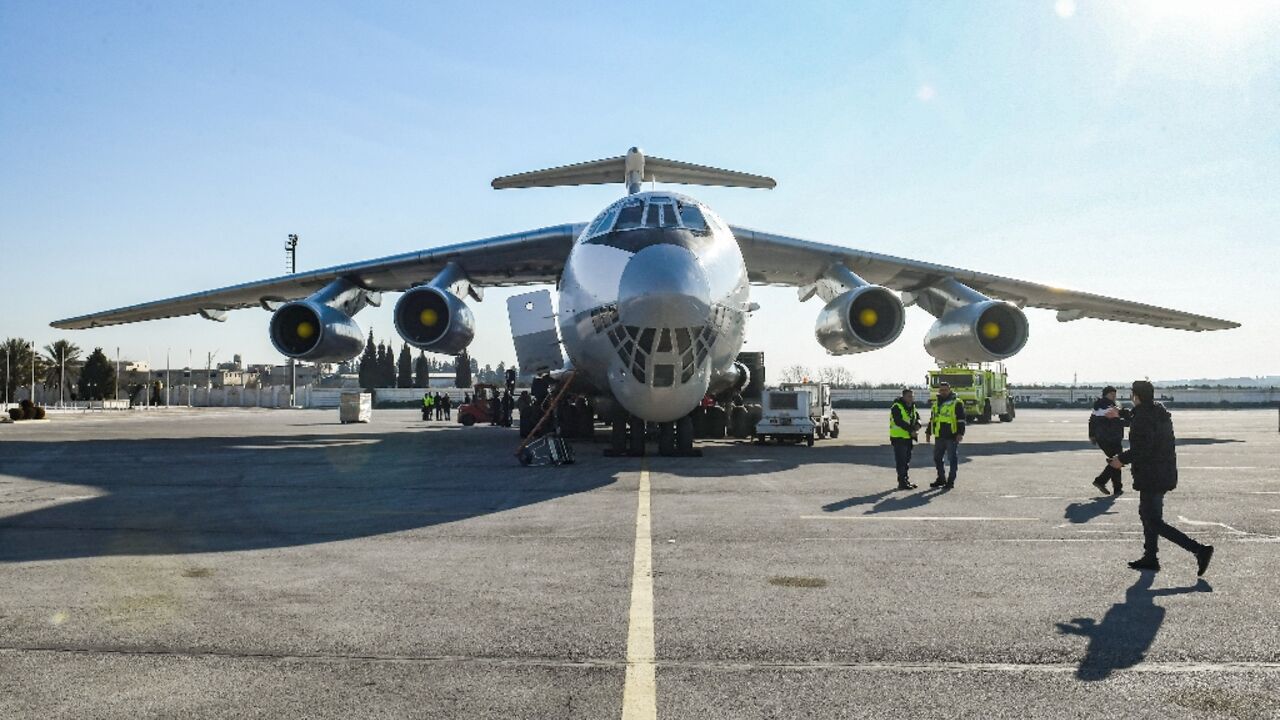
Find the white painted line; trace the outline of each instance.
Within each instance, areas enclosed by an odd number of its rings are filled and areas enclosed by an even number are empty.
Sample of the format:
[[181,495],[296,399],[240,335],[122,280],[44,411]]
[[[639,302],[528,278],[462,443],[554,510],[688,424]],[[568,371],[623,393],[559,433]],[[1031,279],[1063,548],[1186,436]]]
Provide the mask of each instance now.
[[1250,491],[1250,494],[1275,495],[1280,495],[1280,491]]
[[800,519],[813,520],[871,521],[1038,521],[1040,518],[1028,517],[961,516],[892,516],[870,515],[846,516],[824,515],[820,516],[812,515],[800,516]]
[[1257,466],[1183,466],[1178,469],[1193,470],[1248,470],[1257,469]]
[[656,688],[651,537],[650,504],[650,482],[646,459],[640,470],[632,583],[622,715],[623,720],[656,720]]

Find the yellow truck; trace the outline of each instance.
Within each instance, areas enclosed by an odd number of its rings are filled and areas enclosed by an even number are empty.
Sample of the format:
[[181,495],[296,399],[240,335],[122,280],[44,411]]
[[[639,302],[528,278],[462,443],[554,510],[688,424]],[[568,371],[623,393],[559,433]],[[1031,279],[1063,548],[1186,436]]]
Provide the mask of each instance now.
[[993,365],[981,364],[963,364],[945,365],[928,372],[926,380],[929,389],[930,405],[936,399],[938,386],[943,382],[949,383],[953,392],[964,405],[966,415],[970,422],[989,423],[995,416],[1004,422],[1012,422],[1016,416],[1014,402],[1009,393],[1005,368],[1000,362]]

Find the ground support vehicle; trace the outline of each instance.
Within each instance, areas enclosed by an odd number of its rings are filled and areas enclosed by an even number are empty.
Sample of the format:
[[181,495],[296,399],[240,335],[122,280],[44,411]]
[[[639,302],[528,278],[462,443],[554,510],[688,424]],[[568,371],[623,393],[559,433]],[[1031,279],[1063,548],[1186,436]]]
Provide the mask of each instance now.
[[1012,422],[1016,416],[1014,401],[1009,393],[1006,370],[1001,362],[992,365],[976,364],[941,365],[938,369],[929,371],[927,377],[930,405],[936,399],[938,386],[943,382],[949,382],[952,391],[964,405],[966,416],[971,422],[982,424],[989,423],[995,416],[1004,422]]
[[490,407],[492,400],[498,396],[497,386],[484,383],[477,383],[474,388],[470,402],[460,405],[457,409],[458,422],[465,426],[471,426],[477,423],[486,423],[491,422],[492,418]]
[[781,384],[780,389],[785,390],[806,390],[809,394],[809,414],[814,424],[817,439],[836,438],[839,434],[839,419],[833,408],[830,385],[825,383],[803,382],[791,382]]
[[769,389],[762,393],[762,416],[755,427],[755,441],[762,444],[771,438],[779,442],[806,443],[811,447],[814,443],[818,427],[810,413],[811,389]]

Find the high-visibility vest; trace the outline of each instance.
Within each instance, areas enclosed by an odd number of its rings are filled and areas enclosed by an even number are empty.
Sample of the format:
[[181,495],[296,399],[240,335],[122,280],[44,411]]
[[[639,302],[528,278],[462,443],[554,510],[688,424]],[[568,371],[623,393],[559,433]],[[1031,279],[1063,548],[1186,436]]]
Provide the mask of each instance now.
[[433,406],[434,400],[432,396],[426,395],[423,399],[423,406],[429,408]]
[[945,401],[935,400],[932,405],[930,422],[932,434],[938,437],[940,426],[945,423],[950,425],[953,437],[958,434],[958,419],[956,413],[956,404],[957,400],[954,395]]
[[902,428],[894,421],[892,408],[898,408],[902,418],[910,426],[914,426],[917,419],[917,412],[914,406],[908,407],[899,401],[895,401],[891,408],[889,430],[890,438],[911,439],[912,433]]

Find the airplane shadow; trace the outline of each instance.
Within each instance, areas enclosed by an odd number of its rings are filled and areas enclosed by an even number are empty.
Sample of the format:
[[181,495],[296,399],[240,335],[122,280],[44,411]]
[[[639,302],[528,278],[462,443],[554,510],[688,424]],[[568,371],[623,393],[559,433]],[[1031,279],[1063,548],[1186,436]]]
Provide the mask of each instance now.
[[610,485],[616,480],[609,466],[567,473],[558,468],[521,468],[511,455],[513,437],[470,433],[467,444],[449,440],[425,444],[422,431],[251,437],[39,442],[0,442],[0,467],[4,475],[72,486],[49,486],[27,494],[50,505],[0,518],[0,563],[103,556],[222,552],[297,546],[418,529],[522,507]]
[[1203,578],[1192,586],[1151,590],[1155,572],[1142,572],[1139,578],[1127,591],[1124,601],[1113,605],[1099,622],[1092,618],[1076,618],[1067,623],[1056,623],[1059,633],[1084,636],[1089,642],[1086,653],[1077,670],[1076,677],[1084,681],[1104,681],[1116,670],[1134,667],[1143,662],[1165,619],[1166,610],[1153,602],[1156,597],[1191,593],[1208,593],[1214,590]]

